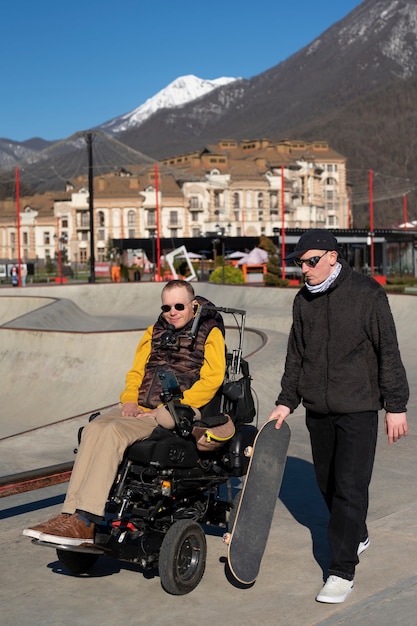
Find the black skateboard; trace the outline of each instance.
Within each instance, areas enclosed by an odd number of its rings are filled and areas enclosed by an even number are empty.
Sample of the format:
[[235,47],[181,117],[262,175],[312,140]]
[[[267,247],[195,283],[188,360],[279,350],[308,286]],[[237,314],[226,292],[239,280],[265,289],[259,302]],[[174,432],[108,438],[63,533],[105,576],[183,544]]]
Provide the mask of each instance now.
[[276,420],[264,423],[255,440],[248,470],[242,490],[234,523],[229,540],[228,557],[228,564],[231,572],[238,581],[244,584],[251,584],[256,580],[266,545],[275,508],[281,485],[291,433],[288,425],[284,421],[280,429],[275,428]]

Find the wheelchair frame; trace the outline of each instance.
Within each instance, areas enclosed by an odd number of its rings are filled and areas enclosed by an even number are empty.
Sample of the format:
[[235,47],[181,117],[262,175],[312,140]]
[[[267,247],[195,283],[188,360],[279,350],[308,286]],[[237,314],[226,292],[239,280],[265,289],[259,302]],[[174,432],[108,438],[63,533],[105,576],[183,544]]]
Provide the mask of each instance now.
[[[66,569],[76,575],[87,573],[101,555],[137,564],[144,570],[158,570],[162,586],[169,594],[182,595],[190,592],[198,585],[204,574],[207,550],[205,533],[226,531],[234,512],[233,495],[239,478],[245,475],[249,464],[249,452],[258,431],[256,424],[241,422],[236,414],[236,398],[224,395],[222,387],[217,399],[220,404],[220,412],[229,414],[234,421],[236,430],[233,438],[215,450],[203,453],[198,451],[195,440],[190,436],[190,430],[177,408],[182,394],[169,375],[163,384],[161,398],[173,416],[176,425],[175,432],[158,427],[149,439],[136,442],[127,449],[107,501],[104,521],[95,527],[95,543],[78,546],[59,546],[35,540],[37,544],[56,548],[58,558]],[[237,348],[227,353],[225,383],[233,384],[242,378],[242,366],[245,362],[245,374],[249,376],[247,364],[242,357],[246,310],[210,306],[206,307],[233,316],[237,326],[239,339]],[[197,318],[190,332],[195,333],[199,323]]]

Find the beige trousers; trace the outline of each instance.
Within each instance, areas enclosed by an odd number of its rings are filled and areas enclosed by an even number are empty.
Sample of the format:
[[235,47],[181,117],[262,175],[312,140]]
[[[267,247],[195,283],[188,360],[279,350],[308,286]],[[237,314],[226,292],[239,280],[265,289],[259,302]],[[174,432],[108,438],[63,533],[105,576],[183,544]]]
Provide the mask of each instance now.
[[122,406],[116,408],[111,410],[88,423],[83,429],[80,447],[77,454],[62,511],[66,513],[74,513],[76,509],[82,510],[98,516],[103,516],[108,495],[117,473],[118,467],[123,458],[126,448],[137,440],[147,439],[159,423],[166,427],[173,428],[173,421],[168,411],[163,406],[159,409],[156,417],[146,415],[139,418],[121,416]]

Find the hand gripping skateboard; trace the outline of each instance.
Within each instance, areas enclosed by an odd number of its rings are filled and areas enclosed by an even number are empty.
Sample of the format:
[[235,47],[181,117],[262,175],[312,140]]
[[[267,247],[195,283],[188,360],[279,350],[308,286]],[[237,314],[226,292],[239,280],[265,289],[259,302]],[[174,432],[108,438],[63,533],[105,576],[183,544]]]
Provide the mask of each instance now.
[[231,572],[238,581],[244,584],[250,584],[254,582],[258,574],[266,545],[275,508],[281,485],[291,433],[288,424],[284,421],[280,429],[275,428],[276,420],[264,423],[255,440],[249,466],[229,541],[228,554],[228,564]]

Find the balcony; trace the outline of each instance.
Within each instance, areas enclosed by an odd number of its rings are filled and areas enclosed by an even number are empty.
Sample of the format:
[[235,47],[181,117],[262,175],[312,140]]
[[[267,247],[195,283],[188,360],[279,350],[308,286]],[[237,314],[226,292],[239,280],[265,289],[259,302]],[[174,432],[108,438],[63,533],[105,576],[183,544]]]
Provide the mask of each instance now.
[[167,225],[168,228],[171,229],[176,229],[183,228],[183,225],[181,221],[177,219],[169,219]]

